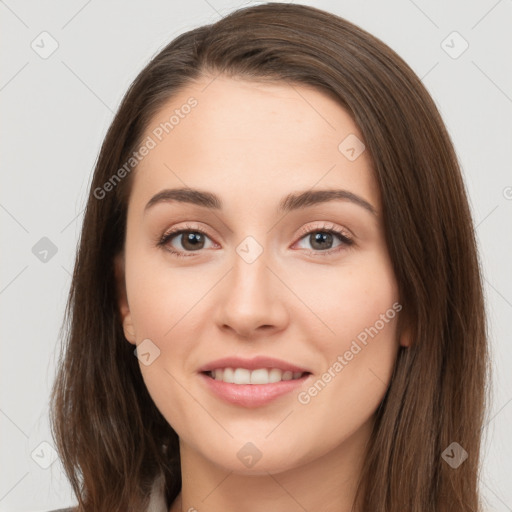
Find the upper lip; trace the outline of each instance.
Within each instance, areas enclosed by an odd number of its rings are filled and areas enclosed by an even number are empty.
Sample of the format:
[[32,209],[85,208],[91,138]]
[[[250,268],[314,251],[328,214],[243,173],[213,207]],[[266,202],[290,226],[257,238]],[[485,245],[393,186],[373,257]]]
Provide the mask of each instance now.
[[249,359],[245,359],[237,357],[226,357],[212,361],[202,366],[199,370],[201,372],[212,371],[210,370],[225,368],[243,368],[251,370],[262,368],[277,368],[283,371],[302,372],[310,373],[309,370],[288,362],[274,358],[265,356],[259,356]]

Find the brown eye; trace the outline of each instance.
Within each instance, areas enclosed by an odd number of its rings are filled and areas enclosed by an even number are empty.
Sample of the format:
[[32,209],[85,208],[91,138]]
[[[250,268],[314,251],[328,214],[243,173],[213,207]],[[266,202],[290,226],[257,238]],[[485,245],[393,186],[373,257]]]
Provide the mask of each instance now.
[[[305,240],[310,244],[311,250],[308,252],[315,253],[323,253],[330,254],[339,250],[343,250],[343,246],[347,247],[351,246],[354,242],[352,239],[345,235],[345,233],[340,230],[333,228],[326,229],[320,228],[311,230],[306,228],[302,233],[302,236],[298,243],[303,240]],[[336,245],[332,245],[336,243],[336,239],[340,242]]]
[[207,248],[206,243],[210,238],[202,230],[196,229],[177,229],[163,235],[157,244],[159,246],[177,256],[191,256],[194,254],[186,254],[197,252],[203,249]]
[[180,236],[179,240],[182,246],[186,250],[192,250],[190,251],[198,250],[203,248],[205,243],[205,237],[202,233],[196,232],[182,232],[178,234]]
[[321,232],[317,232],[309,235],[309,240],[313,249],[319,250],[323,250],[330,249],[334,241],[333,233]]

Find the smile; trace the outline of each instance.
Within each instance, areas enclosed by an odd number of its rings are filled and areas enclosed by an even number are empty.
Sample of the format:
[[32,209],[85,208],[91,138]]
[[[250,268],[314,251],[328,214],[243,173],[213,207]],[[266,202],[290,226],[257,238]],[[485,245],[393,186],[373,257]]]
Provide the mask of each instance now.
[[[267,369],[263,368],[250,371],[243,368],[226,368],[217,370],[205,371],[198,374],[210,393],[228,403],[247,408],[253,408],[263,406],[294,391],[299,391],[304,385],[305,381],[313,375],[308,372],[300,372],[294,377],[293,372],[276,369]],[[238,382],[226,382],[222,379],[226,378],[226,372],[228,380],[230,376]],[[272,383],[271,379],[275,379]]]
[[270,384],[282,381],[295,380],[299,379],[309,372],[300,372],[284,371],[278,368],[260,368],[252,370],[244,368],[228,368],[215,369],[206,373],[212,378],[219,381],[241,385],[248,384]]

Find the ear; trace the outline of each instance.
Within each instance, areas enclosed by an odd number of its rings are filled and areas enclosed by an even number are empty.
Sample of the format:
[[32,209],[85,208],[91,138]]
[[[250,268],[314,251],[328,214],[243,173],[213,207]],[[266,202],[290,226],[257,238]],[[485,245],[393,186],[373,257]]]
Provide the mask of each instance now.
[[409,322],[405,322],[401,331],[399,334],[399,342],[400,346],[402,346],[406,348],[408,348],[412,346],[412,330],[411,326]]
[[134,345],[136,344],[135,330],[133,325],[130,311],[127,298],[125,276],[124,251],[115,256],[114,265],[117,296],[117,300],[125,337],[127,341]]
[[412,344],[411,340],[410,329],[407,329],[401,334],[400,339],[400,345],[406,348],[409,348]]

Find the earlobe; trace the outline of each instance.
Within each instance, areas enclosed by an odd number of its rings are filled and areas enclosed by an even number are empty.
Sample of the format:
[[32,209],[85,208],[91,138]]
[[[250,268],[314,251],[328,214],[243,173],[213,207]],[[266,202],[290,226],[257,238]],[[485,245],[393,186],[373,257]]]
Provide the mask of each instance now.
[[399,340],[400,346],[402,346],[406,348],[410,348],[412,344],[412,334],[411,330],[410,325],[406,325],[401,331],[399,336]]
[[124,258],[124,253],[120,253],[115,258],[114,265],[118,307],[123,327],[124,334],[127,341],[134,345],[136,344],[135,330],[132,321],[131,314],[127,298],[125,279]]

